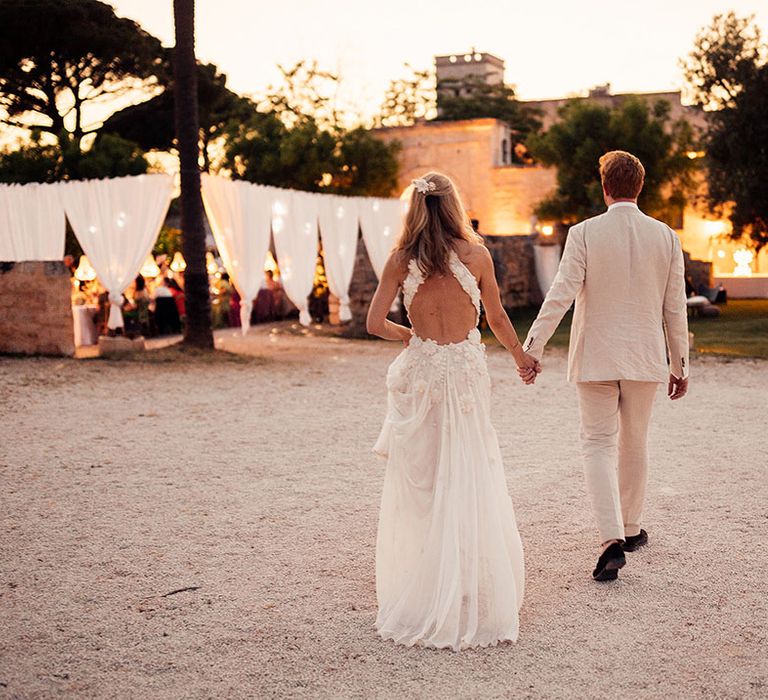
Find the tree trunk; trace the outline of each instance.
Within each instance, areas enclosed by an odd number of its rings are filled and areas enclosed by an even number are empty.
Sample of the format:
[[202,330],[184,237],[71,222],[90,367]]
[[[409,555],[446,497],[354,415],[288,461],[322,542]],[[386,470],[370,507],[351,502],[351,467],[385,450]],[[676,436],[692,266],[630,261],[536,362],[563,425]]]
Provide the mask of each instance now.
[[185,295],[186,319],[184,344],[198,348],[213,349],[208,275],[206,269],[205,233],[199,164],[199,140],[197,72],[194,48],[194,0],[174,0],[175,37],[176,41],[173,66],[174,70],[174,90],[176,133],[180,164],[182,249],[187,265],[185,272]]

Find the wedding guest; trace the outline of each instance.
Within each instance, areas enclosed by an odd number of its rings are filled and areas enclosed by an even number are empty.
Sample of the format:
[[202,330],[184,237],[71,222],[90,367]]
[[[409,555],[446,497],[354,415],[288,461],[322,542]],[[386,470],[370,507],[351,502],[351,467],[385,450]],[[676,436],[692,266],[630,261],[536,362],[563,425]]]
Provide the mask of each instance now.
[[165,278],[165,284],[168,288],[175,301],[179,315],[183,319],[185,316],[185,300],[184,291],[177,281],[172,278]]
[[149,333],[150,325],[150,296],[146,287],[146,280],[139,274],[126,291],[123,298],[123,312],[126,334],[133,335]]
[[181,332],[181,320],[180,315],[174,295],[169,285],[169,279],[164,277],[161,284],[156,287],[154,291],[155,315],[155,321],[159,335],[169,334],[173,334]]
[[241,298],[235,286],[231,285],[228,314],[229,327],[241,327],[240,311],[241,305]]

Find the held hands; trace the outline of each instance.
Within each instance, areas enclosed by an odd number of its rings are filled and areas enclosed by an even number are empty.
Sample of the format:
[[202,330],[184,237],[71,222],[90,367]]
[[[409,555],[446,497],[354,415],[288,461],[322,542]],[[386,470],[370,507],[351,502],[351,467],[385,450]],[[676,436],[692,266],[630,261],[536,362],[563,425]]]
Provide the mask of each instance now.
[[671,374],[670,374],[668,386],[668,395],[671,400],[675,400],[681,398],[686,395],[688,388],[688,378],[678,378]]
[[541,366],[539,361],[531,355],[523,352],[521,356],[515,358],[518,368],[517,370],[522,382],[527,385],[535,383],[536,378],[539,373],[541,373]]

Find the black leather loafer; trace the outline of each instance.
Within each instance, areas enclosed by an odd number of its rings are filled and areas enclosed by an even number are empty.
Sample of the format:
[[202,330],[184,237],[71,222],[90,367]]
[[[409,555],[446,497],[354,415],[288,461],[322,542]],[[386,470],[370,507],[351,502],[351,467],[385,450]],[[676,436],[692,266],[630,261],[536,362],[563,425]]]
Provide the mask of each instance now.
[[648,537],[647,532],[643,529],[641,529],[639,534],[635,536],[630,536],[626,537],[623,545],[623,550],[626,552],[632,552],[648,543]]
[[618,570],[622,568],[626,563],[626,559],[621,544],[614,542],[603,552],[599,558],[595,569],[592,574],[593,579],[597,581],[606,581],[615,580],[618,576]]

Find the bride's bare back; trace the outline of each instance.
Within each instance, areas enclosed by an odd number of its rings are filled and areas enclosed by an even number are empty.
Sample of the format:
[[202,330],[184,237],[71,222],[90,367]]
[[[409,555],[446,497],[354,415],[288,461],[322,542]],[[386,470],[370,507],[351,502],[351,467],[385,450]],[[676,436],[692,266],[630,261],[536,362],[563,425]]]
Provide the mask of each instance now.
[[468,334],[476,325],[476,311],[471,299],[450,270],[443,274],[434,274],[427,278],[420,284],[409,309],[409,315],[414,333],[422,339],[431,339],[440,344],[456,343],[465,340]]

